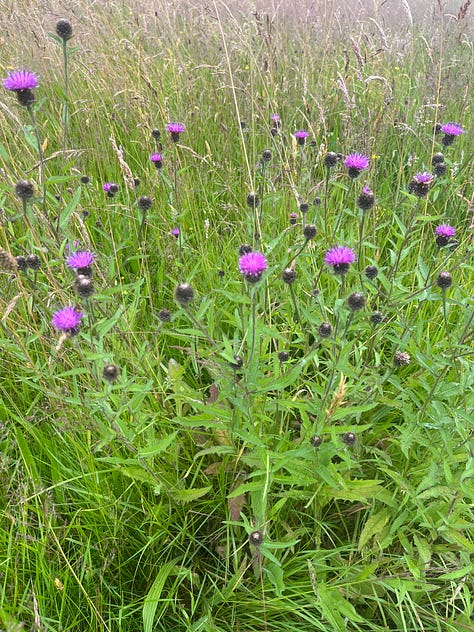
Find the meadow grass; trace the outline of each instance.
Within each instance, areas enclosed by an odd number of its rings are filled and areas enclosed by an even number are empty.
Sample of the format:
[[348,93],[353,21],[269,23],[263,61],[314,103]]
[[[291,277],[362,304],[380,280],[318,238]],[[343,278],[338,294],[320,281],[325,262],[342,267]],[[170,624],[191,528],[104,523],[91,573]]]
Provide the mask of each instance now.
[[[265,3],[256,9],[246,2],[101,2],[5,2],[0,20],[2,76],[23,67],[40,77],[33,105],[24,108],[7,89],[0,96],[1,385],[0,390],[0,622],[3,630],[244,631],[466,631],[474,629],[473,412],[473,174],[472,109],[473,45],[469,3],[453,7],[436,2],[427,10],[405,2],[341,7],[340,3]],[[346,246],[356,257],[344,275],[324,260],[335,245]],[[52,317],[68,305],[84,314],[78,328],[54,328]],[[66,261],[76,251],[92,252],[95,262],[83,279]],[[355,151],[369,157],[369,168],[350,179],[344,160]],[[241,260],[246,249],[263,254],[267,264],[250,277]],[[446,146],[438,127],[453,120],[466,130]],[[70,20],[74,36],[64,40],[54,32],[59,19]],[[175,142],[165,127],[179,121],[186,127]],[[455,227],[455,236],[439,239],[439,226]],[[21,181],[32,183],[35,196],[22,195]],[[104,183],[118,184],[115,195],[103,190]],[[294,136],[299,129],[309,133],[303,143]],[[161,169],[149,159],[160,152]],[[413,179],[426,172],[426,186]]]

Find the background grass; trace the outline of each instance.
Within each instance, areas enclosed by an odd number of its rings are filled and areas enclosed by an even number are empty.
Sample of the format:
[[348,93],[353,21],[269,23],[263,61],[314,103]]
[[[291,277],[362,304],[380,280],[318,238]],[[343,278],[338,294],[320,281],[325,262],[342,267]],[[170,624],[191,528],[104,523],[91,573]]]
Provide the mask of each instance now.
[[[0,246],[14,256],[36,253],[42,261],[39,272],[1,272],[1,427],[0,620],[5,630],[299,630],[435,630],[460,632],[473,629],[472,578],[473,529],[472,212],[472,38],[468,6],[384,4],[343,8],[338,2],[272,4],[168,2],[22,3],[5,0],[0,22],[2,71],[23,66],[38,73],[36,120],[46,160],[46,205],[42,208],[37,149],[26,112],[6,90],[0,100]],[[95,295],[86,303],[73,292],[73,272],[64,264],[69,247],[93,250]],[[352,182],[341,164],[328,174],[323,162],[326,152],[363,152],[372,159],[369,173]],[[243,242],[266,254],[270,269],[256,286],[243,283],[237,264]],[[67,144],[62,148],[65,93],[60,43],[51,36],[60,17],[71,20]],[[431,169],[432,154],[444,150],[447,172],[421,201],[407,191],[414,173]],[[79,335],[62,341],[49,323],[55,309],[78,304],[86,314]],[[323,264],[325,252],[337,242],[354,248],[359,257],[343,282]],[[25,215],[13,189],[18,179],[32,179],[39,194]],[[457,120],[468,131],[444,149],[434,126]],[[441,222],[456,226],[458,247],[437,248],[433,232]],[[376,207],[365,214],[360,241],[361,212],[355,201],[366,180],[376,195]],[[180,282],[191,283],[197,297],[187,310],[177,306],[172,295]],[[366,309],[352,314],[346,307],[347,297],[356,290],[366,296]],[[164,130],[168,121],[182,121],[187,129],[176,145]],[[120,380],[110,385],[101,378],[106,363],[120,366]],[[292,288],[282,282],[281,273],[294,260],[298,279]],[[442,293],[435,280],[442,269],[452,273],[453,286]],[[145,219],[136,204],[140,195],[152,196],[154,205]],[[156,170],[148,159],[160,142],[164,169]],[[317,226],[317,237],[306,244],[301,229],[304,222]],[[109,199],[101,188],[106,181],[119,183],[119,194]],[[333,324],[333,336],[322,340],[317,329],[323,320]],[[409,352],[410,365],[393,367],[396,351]],[[300,128],[311,133],[305,146],[298,146],[292,134]],[[379,267],[379,277],[370,282],[362,272],[369,263]],[[255,191],[263,203],[254,211],[245,201]],[[277,136],[271,134],[273,112],[282,118]],[[248,536],[257,529],[264,541],[255,547]],[[369,317],[377,309],[384,321],[375,328]],[[172,322],[161,322],[159,310],[170,309]],[[242,356],[242,370],[233,369],[234,355]],[[261,155],[268,148],[273,158],[262,166]],[[297,225],[289,227],[290,212],[298,212]],[[356,436],[351,446],[342,439],[348,431]],[[306,219],[299,211],[301,203],[310,204]],[[289,362],[279,362],[279,351],[288,351]],[[128,184],[130,173],[141,182],[136,188]],[[315,434],[324,440],[318,448],[310,440]],[[169,233],[179,225],[179,240]]]

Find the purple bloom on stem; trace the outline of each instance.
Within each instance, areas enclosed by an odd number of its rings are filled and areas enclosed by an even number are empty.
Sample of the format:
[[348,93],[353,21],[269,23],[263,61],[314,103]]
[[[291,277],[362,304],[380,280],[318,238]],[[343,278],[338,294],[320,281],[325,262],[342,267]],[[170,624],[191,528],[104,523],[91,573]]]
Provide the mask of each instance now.
[[427,172],[417,173],[413,178],[414,182],[418,184],[426,184],[430,185],[433,180],[433,175]]
[[348,168],[349,176],[352,178],[357,178],[363,170],[367,169],[369,165],[369,159],[364,154],[358,153],[352,153],[346,156],[344,161],[344,165]]
[[175,228],[171,230],[171,235],[175,237],[177,239],[179,237],[180,233],[180,229],[179,228]]
[[441,126],[441,131],[445,134],[449,136],[453,136],[454,137],[463,134],[464,132],[463,128],[459,125],[455,123],[451,122],[450,122]]
[[280,116],[276,113],[275,113],[271,115],[271,120],[276,123],[278,123],[280,120]]
[[243,255],[239,260],[239,269],[241,273],[248,282],[254,283],[260,280],[264,271],[267,269],[267,261],[264,255],[259,252],[250,252]]
[[420,198],[425,197],[428,193],[431,185],[434,179],[433,175],[427,172],[420,172],[414,176],[408,187],[409,192],[415,195]]
[[169,123],[166,125],[166,129],[171,135],[171,137],[174,142],[178,142],[180,134],[185,131],[185,127],[182,123],[178,123],[174,122],[173,123]]
[[159,153],[155,153],[150,156],[150,160],[158,170],[162,167],[162,162],[163,158],[161,154]]
[[68,258],[66,262],[69,267],[76,269],[87,268],[94,263],[94,256],[91,252],[87,251],[76,251],[71,254]]
[[446,246],[456,234],[456,229],[450,225],[444,224],[440,224],[442,225],[437,226],[435,230],[436,240],[436,244],[440,247]]
[[304,145],[307,137],[310,136],[308,132],[304,130],[298,130],[300,131],[296,131],[294,135],[299,145]]
[[25,90],[31,90],[38,87],[38,80],[35,74],[32,72],[24,70],[16,70],[18,71],[9,72],[7,78],[3,80],[3,85],[5,89],[17,92]]
[[69,333],[76,333],[81,320],[83,316],[82,312],[78,311],[73,307],[69,306],[61,309],[55,312],[52,318],[52,325],[57,329]]
[[328,251],[325,256],[325,264],[333,267],[334,274],[344,274],[348,272],[351,263],[355,262],[355,254],[351,248],[344,246],[335,246]]
[[115,183],[109,182],[105,182],[102,187],[105,193],[106,192],[107,193],[109,197],[113,197],[118,191],[118,185]]

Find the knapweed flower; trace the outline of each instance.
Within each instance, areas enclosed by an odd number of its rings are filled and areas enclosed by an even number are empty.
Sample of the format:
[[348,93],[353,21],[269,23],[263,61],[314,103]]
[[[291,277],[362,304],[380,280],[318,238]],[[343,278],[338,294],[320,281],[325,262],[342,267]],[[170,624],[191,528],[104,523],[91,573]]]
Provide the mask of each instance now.
[[409,192],[415,195],[420,198],[426,197],[428,193],[432,183],[434,179],[433,175],[428,172],[420,172],[414,176],[408,187]]
[[348,272],[351,263],[355,262],[355,254],[351,248],[344,246],[335,246],[328,251],[325,256],[325,264],[331,266],[335,274],[344,274]]
[[118,366],[111,364],[107,364],[109,365],[104,366],[102,374],[103,379],[111,383],[116,381],[118,378],[120,374],[120,370]]
[[74,288],[77,294],[82,298],[88,299],[94,294],[95,290],[92,280],[89,275],[78,274],[75,279],[74,284]]
[[393,362],[395,367],[400,367],[409,365],[411,360],[409,353],[400,351],[397,351],[394,356]]
[[183,307],[187,307],[192,300],[193,300],[195,295],[194,290],[188,283],[180,283],[175,290],[174,297],[177,303]]
[[450,225],[444,224],[440,224],[442,225],[437,226],[435,230],[436,239],[436,243],[438,247],[442,247],[448,245],[449,241],[454,237],[456,233],[456,229]]
[[177,239],[179,237],[180,233],[180,229],[178,228],[173,228],[170,232],[171,235]]
[[279,114],[275,113],[271,115],[271,118],[273,126],[278,127],[280,126],[280,118]]
[[115,183],[108,182],[104,183],[102,187],[104,191],[105,192],[106,192],[108,197],[114,197],[114,196],[118,191],[119,186]]
[[375,197],[373,193],[369,187],[366,184],[358,197],[357,202],[359,208],[365,211],[370,210],[374,206],[375,202]]
[[370,280],[371,280],[375,279],[378,275],[378,269],[376,266],[372,265],[367,265],[364,271],[366,277]]
[[147,196],[140,196],[138,199],[137,204],[138,208],[144,213],[145,213],[150,210],[153,204],[153,202],[151,198]]
[[153,153],[150,157],[150,161],[154,164],[155,168],[160,169],[162,168],[163,164],[163,158],[161,154],[159,153]]
[[68,20],[64,19],[60,19],[57,23],[55,29],[58,36],[65,41],[71,38],[73,34],[72,24]]
[[19,180],[15,186],[15,193],[21,200],[25,201],[29,200],[34,197],[35,193],[33,184],[29,181],[25,180]]
[[251,252],[243,255],[239,260],[239,270],[246,280],[251,283],[257,283],[261,278],[263,273],[267,268],[267,261],[264,255],[259,252]]
[[173,141],[174,142],[178,142],[179,140],[180,134],[185,131],[185,126],[181,123],[169,123],[166,125],[166,129],[170,134]]
[[369,165],[369,159],[364,154],[358,153],[352,153],[346,156],[344,161],[344,165],[348,168],[348,173],[350,177],[354,179],[358,177],[362,171],[367,169]]
[[334,152],[327,152],[324,158],[324,164],[328,169],[332,168],[336,166],[339,160],[338,154]]
[[89,251],[77,251],[70,254],[66,261],[67,265],[71,268],[76,269],[80,275],[80,270],[88,269],[94,262],[94,255]]
[[350,310],[354,312],[362,310],[365,306],[366,302],[365,296],[358,292],[357,292],[350,295],[347,300],[347,304]]
[[440,126],[440,130],[445,135],[442,140],[442,145],[447,146],[452,145],[456,137],[464,133],[463,129],[460,125],[450,122]]
[[7,77],[3,81],[3,85],[5,89],[15,92],[20,105],[27,107],[33,104],[35,99],[32,90],[38,87],[38,80],[35,73],[23,69],[9,72]]
[[442,271],[438,276],[437,280],[437,284],[442,290],[446,290],[448,288],[452,285],[452,278],[451,274],[447,271]]
[[77,311],[74,307],[70,306],[61,309],[55,312],[52,318],[52,325],[57,329],[65,332],[71,334],[77,333],[83,314],[81,311]]
[[299,145],[304,145],[307,137],[310,136],[308,132],[304,130],[298,130],[300,131],[296,131],[294,135]]

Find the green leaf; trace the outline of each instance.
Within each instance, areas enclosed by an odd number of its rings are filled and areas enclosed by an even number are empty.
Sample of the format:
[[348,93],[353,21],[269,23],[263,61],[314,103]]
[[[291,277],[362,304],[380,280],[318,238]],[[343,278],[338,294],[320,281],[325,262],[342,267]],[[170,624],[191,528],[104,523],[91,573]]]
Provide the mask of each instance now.
[[168,448],[175,439],[179,432],[180,431],[174,431],[171,435],[167,436],[159,441],[150,443],[138,452],[138,458],[148,458],[154,456],[163,452]]
[[80,200],[81,194],[81,187],[79,186],[75,191],[74,195],[65,208],[61,213],[60,218],[60,229],[63,230],[67,225],[69,221],[71,216]]
[[385,508],[369,518],[363,528],[359,538],[358,549],[360,551],[364,548],[370,539],[381,531],[390,518],[391,512],[386,508]]
[[[161,568],[145,598],[142,611],[144,632],[152,632],[156,612],[166,580],[176,567],[177,562],[181,558],[177,557],[172,560],[164,564]],[[167,603],[170,599],[169,597],[166,599]]]
[[179,502],[191,502],[206,495],[212,490],[212,486],[208,486],[204,488],[199,488],[179,490],[174,490],[172,493],[173,499]]

